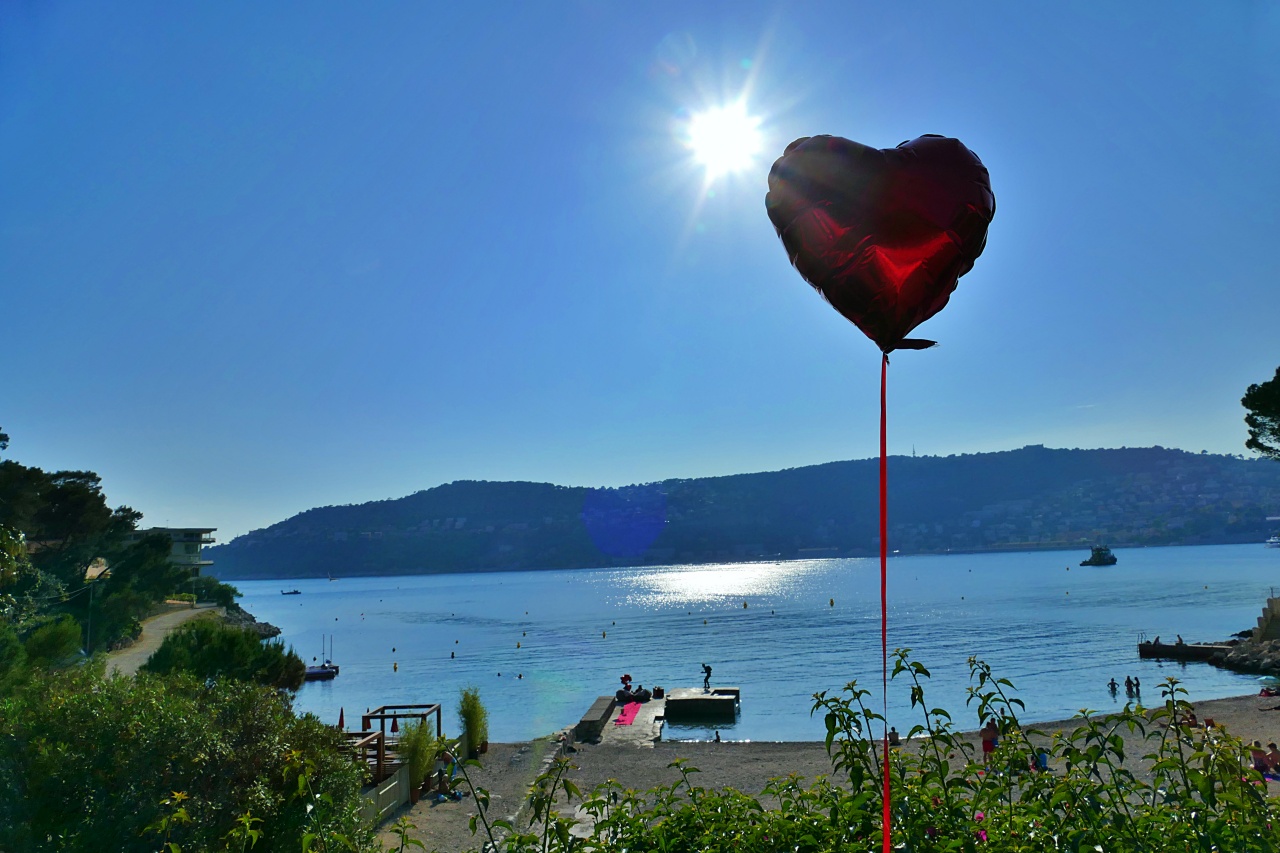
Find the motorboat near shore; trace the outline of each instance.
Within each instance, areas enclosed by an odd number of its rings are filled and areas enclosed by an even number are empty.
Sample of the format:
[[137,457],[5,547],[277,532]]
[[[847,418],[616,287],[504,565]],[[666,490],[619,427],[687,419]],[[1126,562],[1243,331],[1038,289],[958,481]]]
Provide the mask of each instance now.
[[297,589],[290,590],[281,590],[281,595],[300,595],[301,591]]
[[1117,564],[1117,559],[1112,553],[1109,547],[1105,546],[1092,546],[1090,557],[1079,564],[1082,566],[1108,566]]

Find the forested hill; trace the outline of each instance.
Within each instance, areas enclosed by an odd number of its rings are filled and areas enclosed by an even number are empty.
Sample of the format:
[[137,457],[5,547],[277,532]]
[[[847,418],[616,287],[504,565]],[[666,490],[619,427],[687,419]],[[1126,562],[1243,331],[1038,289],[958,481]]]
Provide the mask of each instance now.
[[[867,459],[763,473],[666,481],[609,490],[524,482],[457,481],[393,500],[313,509],[208,550],[215,576],[230,578],[278,577],[560,568],[873,554],[878,550],[877,459]],[[1280,464],[1270,460],[1192,453],[1164,448],[1068,450],[1032,446],[1013,451],[944,457],[890,458],[890,547],[905,553],[995,549],[1084,548],[1095,541],[1119,546],[1260,542],[1273,532],[1265,517],[1280,515]]]

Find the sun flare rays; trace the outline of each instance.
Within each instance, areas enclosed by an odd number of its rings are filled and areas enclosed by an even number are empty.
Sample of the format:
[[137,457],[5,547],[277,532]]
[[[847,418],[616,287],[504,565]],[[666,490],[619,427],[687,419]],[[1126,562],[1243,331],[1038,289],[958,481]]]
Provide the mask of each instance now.
[[740,100],[721,106],[709,108],[690,116],[684,129],[684,143],[696,163],[703,168],[709,181],[726,175],[745,171],[753,166],[763,147],[763,140],[758,117],[750,115],[744,102]]

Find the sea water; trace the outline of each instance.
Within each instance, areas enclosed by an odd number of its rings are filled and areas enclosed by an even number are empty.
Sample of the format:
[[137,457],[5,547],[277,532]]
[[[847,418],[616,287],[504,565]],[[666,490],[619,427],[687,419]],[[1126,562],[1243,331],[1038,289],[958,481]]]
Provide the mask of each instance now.
[[[881,680],[879,562],[871,558],[605,569],[237,582],[245,609],[283,629],[282,638],[310,663],[327,655],[326,637],[342,673],[333,681],[304,684],[294,706],[334,724],[342,710],[349,728],[367,708],[388,704],[440,703],[446,732],[457,732],[455,709],[460,688],[476,685],[489,712],[491,740],[512,743],[574,725],[597,696],[614,693],[624,672],[646,687],[701,687],[703,662],[713,667],[712,684],[741,688],[741,711],[736,723],[716,726],[724,739],[779,741],[822,739],[822,715],[810,715],[815,691],[837,691],[851,680],[872,691],[872,706],[879,708]],[[896,557],[888,561],[888,648],[905,647],[932,672],[926,686],[928,707],[946,707],[962,728],[976,728],[976,708],[966,705],[970,656],[984,660],[1016,685],[1028,722],[1068,718],[1081,709],[1114,710],[1126,701],[1105,689],[1110,678],[1138,677],[1145,704],[1158,704],[1163,679],[1177,677],[1196,700],[1255,692],[1258,679],[1201,665],[1138,660],[1136,645],[1141,638],[1214,642],[1253,626],[1280,575],[1280,551],[1256,545],[1116,549],[1116,567],[1080,567],[1087,551]],[[923,720],[909,705],[908,685],[902,677],[888,686],[889,719],[902,732]],[[666,727],[668,739],[713,737],[712,727]]]

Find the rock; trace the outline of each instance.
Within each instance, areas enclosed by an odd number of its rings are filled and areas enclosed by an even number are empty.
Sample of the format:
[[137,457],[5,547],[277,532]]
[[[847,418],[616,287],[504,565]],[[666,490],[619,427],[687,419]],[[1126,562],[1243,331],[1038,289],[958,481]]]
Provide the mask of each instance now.
[[254,631],[263,639],[272,638],[281,634],[281,629],[269,623],[258,621],[247,611],[237,605],[227,608],[224,619],[227,624],[250,629]]

